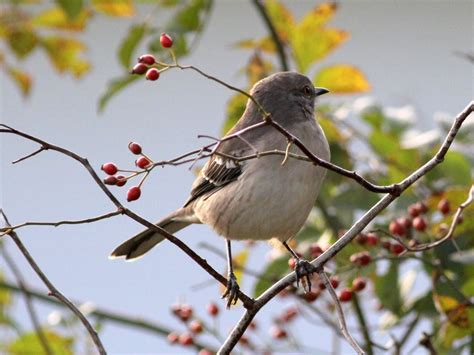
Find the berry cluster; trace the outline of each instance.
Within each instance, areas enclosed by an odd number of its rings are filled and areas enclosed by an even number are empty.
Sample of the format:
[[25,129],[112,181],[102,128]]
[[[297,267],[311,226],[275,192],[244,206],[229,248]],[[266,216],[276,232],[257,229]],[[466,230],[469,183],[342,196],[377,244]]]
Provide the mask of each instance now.
[[[156,60],[156,58],[151,54],[146,54],[138,57],[138,63],[132,68],[131,73],[132,74],[142,75],[145,74],[146,79],[151,81],[155,81],[159,79],[161,73],[169,67],[169,66]],[[165,33],[160,35],[160,42],[163,48],[168,49],[172,48],[173,42],[172,37]],[[155,66],[163,67],[161,70]],[[175,53],[172,53],[173,58]]]
[[[142,153],[142,147],[137,142],[129,142],[128,148],[132,153],[139,156],[135,161],[135,165],[141,170],[127,170],[119,169],[116,164],[112,162],[104,163],[101,168],[108,176],[102,181],[107,185],[114,185],[120,187],[124,186],[128,180],[141,174],[146,173],[141,180],[139,184],[130,188],[127,193],[127,201],[130,202],[139,199],[141,195],[141,187],[147,176],[149,171],[154,167],[153,161]],[[130,174],[127,176],[117,173],[121,172]]]

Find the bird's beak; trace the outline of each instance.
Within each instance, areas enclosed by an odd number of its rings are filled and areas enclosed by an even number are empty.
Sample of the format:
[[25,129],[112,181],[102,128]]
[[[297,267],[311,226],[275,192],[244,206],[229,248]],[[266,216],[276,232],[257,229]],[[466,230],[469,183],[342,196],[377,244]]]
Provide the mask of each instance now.
[[329,92],[329,90],[324,88],[317,87],[313,88],[315,89],[315,96],[319,96],[325,94]]

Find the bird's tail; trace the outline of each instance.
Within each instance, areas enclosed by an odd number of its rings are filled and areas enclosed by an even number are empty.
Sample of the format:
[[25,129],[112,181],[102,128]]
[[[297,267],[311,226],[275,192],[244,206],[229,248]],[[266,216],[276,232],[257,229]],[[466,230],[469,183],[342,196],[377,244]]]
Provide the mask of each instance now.
[[[113,259],[120,257],[125,257],[126,260],[132,260],[140,257],[146,253],[156,245],[166,238],[150,229],[146,229],[121,244],[116,248],[114,250],[108,258]],[[155,224],[172,234],[184,228],[190,224],[198,222],[179,216],[182,215],[182,209],[173,213]]]

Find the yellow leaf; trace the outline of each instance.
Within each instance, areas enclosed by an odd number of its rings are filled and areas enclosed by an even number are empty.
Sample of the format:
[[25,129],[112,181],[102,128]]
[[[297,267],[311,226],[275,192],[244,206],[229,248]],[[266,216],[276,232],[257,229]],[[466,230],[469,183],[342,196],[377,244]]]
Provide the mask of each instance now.
[[437,294],[434,294],[433,297],[434,303],[439,312],[444,314],[448,317],[449,322],[461,328],[469,328],[469,323],[470,323],[468,310],[469,306],[465,304],[459,302],[455,299],[451,297]]
[[250,59],[247,65],[246,70],[247,77],[249,78],[249,84],[252,85],[258,81],[268,76],[272,71],[273,67],[271,62],[263,59],[261,55],[257,51]]
[[298,27],[306,27],[314,29],[316,27],[322,26],[332,19],[337,9],[338,5],[335,3],[322,3],[314,8],[313,10],[306,14],[300,22]]
[[95,10],[110,16],[123,17],[127,17],[135,15],[135,10],[133,6],[132,0],[93,0],[92,4]]
[[345,31],[333,28],[313,27],[304,24],[302,25],[298,25],[296,29],[292,34],[290,41],[296,63],[299,71],[305,73],[309,68],[311,64],[324,58],[350,37],[349,33]]
[[316,86],[320,86],[329,89],[333,93],[344,94],[361,93],[370,90],[370,86],[364,74],[360,70],[355,67],[350,65],[341,64],[337,65],[328,66],[319,71],[314,78],[314,82]]
[[32,82],[31,76],[25,72],[17,68],[11,68],[11,67],[7,69],[7,72],[10,77],[17,85],[20,89],[23,95],[24,96],[28,96],[31,90]]
[[257,39],[258,40],[251,39],[243,40],[236,43],[235,46],[236,48],[251,49],[257,49],[265,53],[271,54],[275,53],[276,49],[275,45],[273,41],[273,40],[268,37],[263,37],[265,38]]
[[295,22],[293,16],[289,10],[283,5],[277,1],[273,0],[265,1],[265,7],[269,15],[281,41],[288,42],[290,33],[293,29]]
[[88,19],[90,15],[90,11],[82,11],[72,20],[69,18],[62,8],[56,7],[44,11],[37,15],[32,21],[32,25],[36,27],[43,27],[59,29],[78,31],[82,31],[85,27]]
[[89,62],[81,58],[80,55],[85,51],[85,45],[81,42],[75,39],[62,37],[47,37],[42,39],[42,44],[46,51],[54,67],[61,73],[68,71],[72,73],[77,78],[79,78],[89,70],[90,66]]
[[[244,249],[241,251],[236,255],[232,258],[232,264],[234,268],[234,274],[237,280],[237,283],[240,285],[242,281],[243,275],[243,269],[248,259],[249,253],[249,249]],[[220,287],[221,288],[221,292],[224,293],[225,292],[225,288],[222,284]]]

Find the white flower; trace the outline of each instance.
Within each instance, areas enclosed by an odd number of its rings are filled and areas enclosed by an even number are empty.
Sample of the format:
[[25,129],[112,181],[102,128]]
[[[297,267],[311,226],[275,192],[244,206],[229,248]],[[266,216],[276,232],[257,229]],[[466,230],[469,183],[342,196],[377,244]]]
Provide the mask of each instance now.
[[419,131],[413,130],[407,131],[401,141],[401,147],[404,149],[416,149],[427,145],[431,145],[439,142],[441,136],[439,130],[435,129],[421,133]]
[[412,124],[416,122],[416,115],[414,107],[411,105],[407,105],[399,107],[387,107],[383,108],[383,114],[388,118],[394,120],[392,121],[397,121],[404,124]]
[[62,320],[62,314],[58,311],[52,311],[47,317],[47,321],[49,325],[54,326],[59,324]]
[[375,107],[376,105],[376,101],[373,97],[369,96],[364,96],[359,98],[358,98],[353,101],[352,108],[357,115],[361,115],[365,113],[367,111]]

